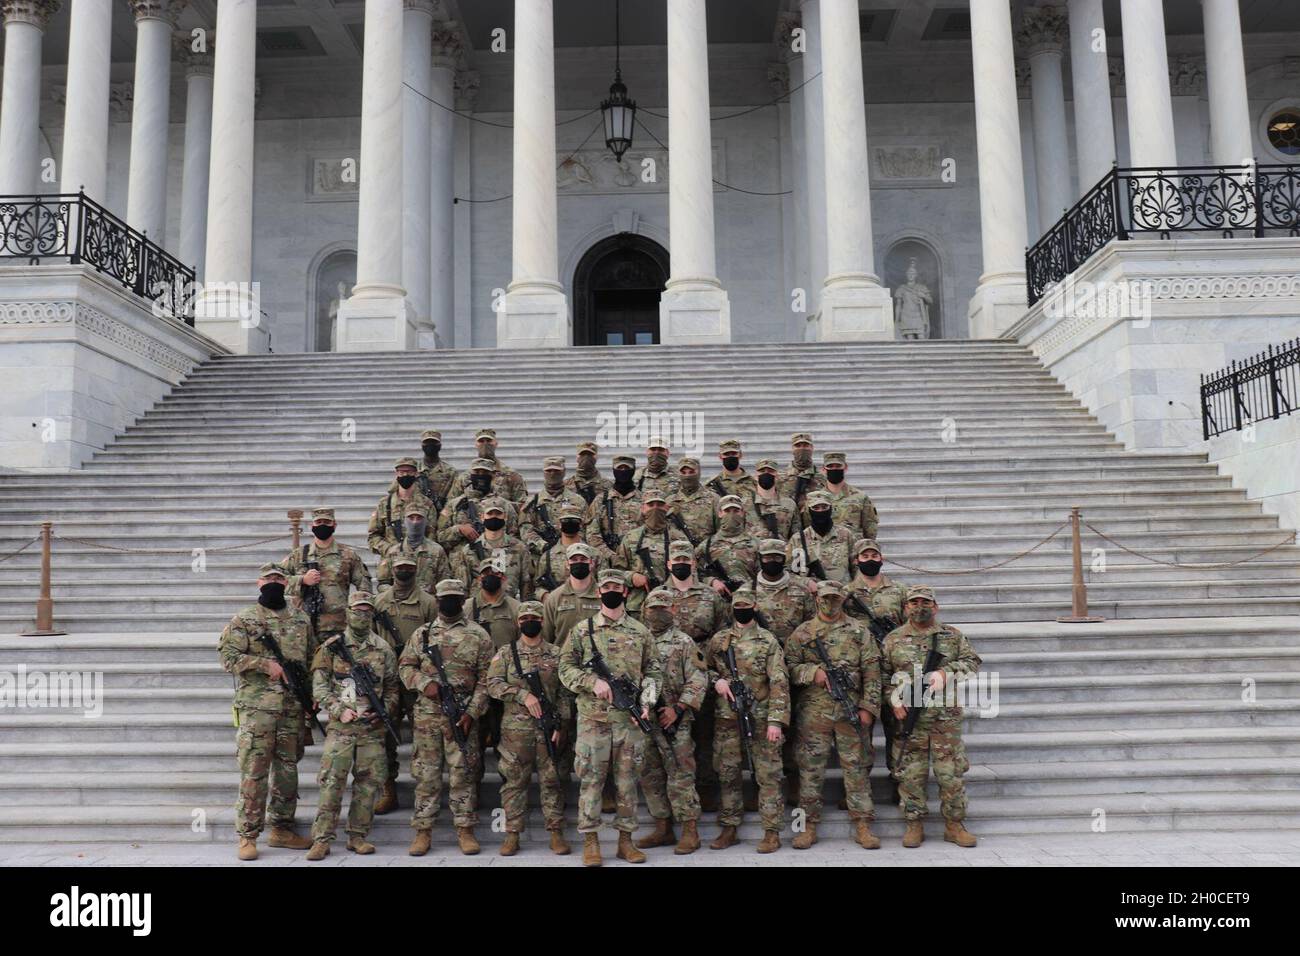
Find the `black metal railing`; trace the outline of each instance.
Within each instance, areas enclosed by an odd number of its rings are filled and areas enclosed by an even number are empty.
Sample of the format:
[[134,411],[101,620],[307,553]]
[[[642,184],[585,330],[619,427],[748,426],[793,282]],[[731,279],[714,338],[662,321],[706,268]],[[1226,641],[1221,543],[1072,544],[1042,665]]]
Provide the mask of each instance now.
[[1110,241],[1144,237],[1172,238],[1174,234],[1217,233],[1227,239],[1243,234],[1259,238],[1274,232],[1300,237],[1300,165],[1258,165],[1161,168],[1115,168],[1066,213],[1026,254],[1029,305],[1039,302],[1050,288],[1067,277]]
[[155,314],[194,325],[193,304],[196,272],[80,191],[76,194],[0,196],[0,259],[23,260],[34,266],[48,259],[65,260],[72,264],[85,263],[148,302]]
[[1227,368],[1202,378],[1200,389],[1204,439],[1235,430],[1264,419],[1276,419],[1295,411],[1300,397],[1300,338],[1279,347],[1270,346],[1265,352],[1243,362],[1234,361]]

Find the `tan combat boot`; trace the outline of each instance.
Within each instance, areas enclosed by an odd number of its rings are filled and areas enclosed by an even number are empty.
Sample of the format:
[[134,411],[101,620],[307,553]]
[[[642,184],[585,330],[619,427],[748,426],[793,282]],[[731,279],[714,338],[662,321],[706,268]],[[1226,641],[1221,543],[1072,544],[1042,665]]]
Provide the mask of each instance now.
[[914,820],[908,820],[906,830],[902,840],[902,845],[907,848],[915,848],[920,846],[924,840],[924,834],[923,823],[919,818]]
[[738,843],[737,827],[723,825],[719,834],[710,844],[710,850],[723,850]]
[[856,842],[864,848],[869,850],[881,848],[881,840],[873,834],[871,828],[871,821],[866,819],[858,819],[855,827],[856,833],[855,838]]
[[602,861],[601,852],[597,833],[585,833],[584,838],[583,860],[584,866],[602,866]]
[[388,781],[384,784],[381,794],[374,807],[373,814],[380,815],[384,815],[398,808],[398,804],[395,783],[392,781]]
[[969,848],[977,845],[977,838],[966,829],[961,821],[946,820],[944,839],[947,842],[951,842],[963,847]]
[[520,846],[519,832],[507,831],[499,850],[499,855],[504,856],[512,856],[518,853]]
[[763,854],[776,852],[781,846],[778,832],[775,830],[766,830],[763,838],[757,848],[758,853]]
[[799,850],[808,849],[818,842],[817,831],[817,823],[808,821],[805,825],[805,830],[794,837],[792,841],[792,847]]
[[429,852],[431,844],[431,831],[427,829],[418,830],[408,849],[408,854],[412,856],[421,856],[425,855]]
[[697,820],[683,821],[681,838],[673,850],[675,855],[687,855],[700,848]]
[[328,842],[322,841],[316,841],[306,855],[307,861],[318,861],[323,859],[330,854],[330,846]]
[[631,834],[620,830],[616,853],[617,857],[633,864],[644,863],[647,859],[644,853],[637,849],[632,840]]
[[238,859],[242,861],[252,861],[258,859],[258,851],[256,845],[256,840],[252,838],[240,837],[238,843]]
[[459,850],[465,855],[475,855],[479,853],[481,849],[480,845],[475,836],[472,827],[457,827]]
[[346,847],[347,850],[354,852],[360,855],[369,855],[375,853],[375,846],[367,841],[362,836],[353,834],[349,836]]
[[557,855],[569,855],[571,852],[571,847],[565,839],[561,830],[550,830],[550,850]]
[[272,828],[269,835],[268,846],[275,848],[287,848],[297,850],[309,849],[313,843],[309,837],[296,834],[293,830],[282,828]]
[[676,843],[676,838],[673,832],[670,818],[655,819],[655,827],[651,834],[637,841],[635,845],[640,849],[646,849],[669,845]]

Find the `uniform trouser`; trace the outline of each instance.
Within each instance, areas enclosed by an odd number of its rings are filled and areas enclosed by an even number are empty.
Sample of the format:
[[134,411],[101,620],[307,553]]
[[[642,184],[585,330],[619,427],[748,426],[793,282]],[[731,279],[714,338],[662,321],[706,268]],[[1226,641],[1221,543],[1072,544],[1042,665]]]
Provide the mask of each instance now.
[[715,716],[717,696],[716,691],[710,686],[695,719],[692,730],[696,748],[696,781],[698,791],[719,785],[713,749]]
[[370,831],[377,793],[385,778],[384,748],[381,735],[385,730],[376,731],[348,732],[331,729],[327,734],[318,777],[320,792],[318,811],[312,829],[312,840],[318,842],[333,842],[343,796],[350,770],[354,778],[346,829],[349,835],[363,837]]
[[531,720],[527,727],[513,727],[507,722],[503,723],[498,751],[501,777],[500,800],[506,819],[506,832],[523,833],[528,808],[528,787],[533,771],[537,771],[543,815],[546,830],[562,830],[564,822],[565,794],[555,764],[550,757],[541,731]]
[[[387,767],[386,780],[394,783],[399,775],[398,742],[391,734],[385,733],[384,740]],[[403,719],[410,719],[418,693],[404,688],[401,692],[399,708],[397,712],[390,715],[393,721],[394,727],[401,733]]]
[[[694,741],[692,735],[693,714],[688,711],[677,721],[675,734],[660,741],[646,740],[645,757],[640,779],[640,784],[651,817],[658,820],[672,817],[679,822],[698,820],[701,810],[695,783],[696,770]],[[660,747],[666,742],[670,748],[672,756],[666,759]],[[657,724],[658,710],[651,713],[651,719]]]
[[468,759],[455,742],[449,720],[440,713],[417,712],[414,718],[414,750],[412,772],[416,783],[412,827],[418,830],[431,829],[440,811],[443,767],[447,766],[449,774],[449,804],[456,828],[473,827],[478,822],[476,793],[477,787],[478,753],[476,727],[472,726],[468,734]]
[[969,767],[962,737],[962,719],[959,711],[955,714],[949,712],[921,718],[901,754],[894,755],[900,795],[900,805],[907,820],[921,819],[927,815],[926,793],[929,770],[932,763],[939,789],[942,815],[948,821],[962,821],[966,816],[967,798],[962,777]]
[[874,808],[869,783],[869,774],[874,761],[874,746],[866,727],[860,733],[845,719],[835,719],[841,716],[840,709],[828,700],[816,700],[803,703],[797,718],[796,757],[800,773],[800,806],[805,812],[807,822],[819,822],[823,801],[823,787],[828,760],[833,746],[839,757],[850,819],[874,820]]
[[893,713],[892,707],[888,702],[888,695],[890,688],[886,687],[882,690],[881,723],[885,741],[885,752],[887,766],[891,773],[894,771],[895,763],[894,742],[898,733],[898,722]]
[[499,749],[497,745],[500,737],[503,712],[503,703],[495,699],[489,699],[487,712],[476,722],[478,734],[477,743],[479,755],[479,759],[476,770],[476,783],[481,784],[484,777],[486,764],[486,751],[490,745],[499,754]]
[[273,828],[293,828],[298,796],[298,762],[303,755],[302,736],[303,717],[297,709],[292,712],[269,712],[239,708],[238,713],[237,756],[241,777],[240,794],[236,804],[236,830],[240,836],[255,839],[264,827],[269,791],[270,823]]
[[597,720],[585,715],[579,716],[575,755],[575,770],[579,778],[578,828],[581,833],[597,833],[601,823],[601,797],[606,776],[613,776],[617,795],[614,827],[629,834],[635,831],[637,823],[637,781],[642,769],[647,742],[645,734],[622,712],[611,712],[607,720]]
[[[743,793],[744,753],[737,719],[719,716],[715,723],[714,754],[720,785],[720,811],[717,822],[723,826],[740,826],[743,819]],[[763,830],[778,830],[782,828],[783,801],[781,787],[782,772],[781,745],[767,740],[767,717],[765,709],[756,708],[754,712],[755,735],[749,746],[758,782],[758,804]]]

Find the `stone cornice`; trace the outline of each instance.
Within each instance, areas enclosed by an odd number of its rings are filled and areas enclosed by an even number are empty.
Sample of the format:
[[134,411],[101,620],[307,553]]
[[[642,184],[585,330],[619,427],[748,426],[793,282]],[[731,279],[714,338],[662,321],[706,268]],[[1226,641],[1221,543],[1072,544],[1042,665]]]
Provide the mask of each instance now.
[[1204,59],[1188,54],[1182,54],[1173,59],[1170,68],[1171,95],[1179,96],[1200,95],[1205,92],[1206,70]]
[[188,374],[196,364],[195,359],[139,331],[99,310],[74,300],[49,300],[45,301],[0,301],[0,326],[35,326],[66,327],[78,331],[85,331],[102,338],[118,347],[181,375]]
[[442,3],[438,0],[404,0],[403,6],[405,11],[425,13],[432,18],[433,17],[443,14]]

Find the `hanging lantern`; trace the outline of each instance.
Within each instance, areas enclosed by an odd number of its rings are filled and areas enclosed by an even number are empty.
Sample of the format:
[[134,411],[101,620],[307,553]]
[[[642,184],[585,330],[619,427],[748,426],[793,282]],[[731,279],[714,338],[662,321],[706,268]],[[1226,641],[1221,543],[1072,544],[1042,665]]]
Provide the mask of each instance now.
[[623,156],[632,144],[636,110],[636,103],[627,97],[627,88],[622,81],[620,55],[621,26],[620,21],[620,4],[616,2],[616,68],[614,81],[610,88],[609,98],[601,102],[606,146],[614,155],[617,161],[621,161]]

